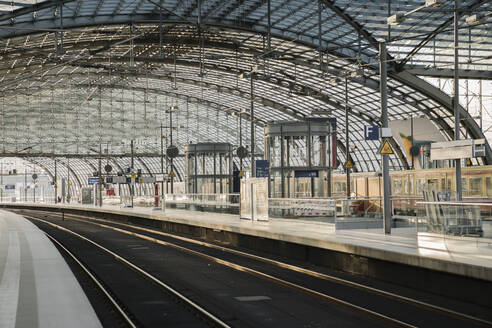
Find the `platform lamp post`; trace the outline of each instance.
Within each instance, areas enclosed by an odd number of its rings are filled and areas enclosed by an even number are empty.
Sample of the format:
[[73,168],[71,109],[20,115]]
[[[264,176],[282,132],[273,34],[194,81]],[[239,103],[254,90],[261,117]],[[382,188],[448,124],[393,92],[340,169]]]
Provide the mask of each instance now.
[[[454,51],[454,74],[453,78],[454,82],[454,95],[452,100],[455,122],[454,140],[460,140],[460,123],[459,100],[459,53],[458,49],[459,43],[458,24],[459,14],[460,16],[458,0],[454,0],[453,21],[454,29],[453,27]],[[387,18],[387,23],[391,25],[397,25],[402,23],[408,15],[409,15],[427,7],[440,7],[445,1],[443,0],[426,0],[423,5],[403,14],[396,14]],[[455,171],[456,185],[457,201],[462,201],[461,161],[461,159],[455,159]],[[473,25],[480,19],[471,17],[466,23]]]
[[[174,192],[174,178],[175,174],[174,170],[173,159],[179,155],[179,151],[177,147],[173,145],[173,122],[172,113],[177,111],[179,107],[175,106],[170,106],[170,108],[165,112],[170,114],[169,115],[169,127],[170,131],[169,138],[170,145],[167,147],[166,152],[167,157],[170,159],[170,170],[169,175],[171,179],[170,183],[171,185],[171,194],[175,193]],[[176,129],[181,128],[181,126],[177,126]]]

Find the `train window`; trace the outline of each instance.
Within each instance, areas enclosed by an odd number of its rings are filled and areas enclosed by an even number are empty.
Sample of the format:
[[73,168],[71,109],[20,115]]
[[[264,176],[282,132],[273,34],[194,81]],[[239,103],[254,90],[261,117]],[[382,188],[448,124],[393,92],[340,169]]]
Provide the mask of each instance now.
[[466,178],[462,178],[461,180],[462,188],[462,194],[464,195],[468,195],[468,191],[467,180]]
[[492,196],[492,178],[490,177],[486,177],[485,180],[485,190],[486,196]]
[[447,179],[446,191],[452,191],[452,179],[450,178]]
[[409,175],[404,181],[404,193],[408,195],[413,195],[414,191],[413,182],[413,175]]
[[438,180],[439,179],[427,179],[427,188],[429,191],[431,190],[435,191],[439,191]]
[[392,182],[393,186],[392,187],[392,194],[395,195],[401,195],[402,191],[402,185],[401,180],[397,179],[393,179]]
[[469,180],[470,187],[470,191],[469,194],[472,195],[481,195],[482,193],[482,178],[480,177],[471,177]]
[[335,192],[346,192],[346,182],[335,182]]
[[425,186],[425,179],[416,179],[416,187],[417,195],[422,196]]

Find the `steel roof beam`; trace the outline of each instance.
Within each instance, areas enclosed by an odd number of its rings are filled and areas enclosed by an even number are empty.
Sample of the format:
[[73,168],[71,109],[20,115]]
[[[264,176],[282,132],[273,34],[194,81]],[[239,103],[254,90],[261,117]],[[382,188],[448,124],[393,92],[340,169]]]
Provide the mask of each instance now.
[[[414,75],[418,76],[422,76],[440,78],[454,78],[454,69],[429,68],[422,68],[416,67],[414,68],[405,69],[405,71]],[[460,69],[458,73],[460,78],[466,79],[477,80],[492,80],[492,71],[476,70],[472,70]]]
[[[426,36],[425,38],[406,55],[404,59],[397,64],[396,69],[397,71],[401,71],[408,62],[416,54],[429,42],[437,35],[444,30],[453,23],[454,17],[452,16],[448,19],[437,28]],[[458,19],[462,16],[464,12],[469,12],[474,10],[478,8],[482,5],[486,3],[490,2],[490,0],[476,0],[475,3],[469,6],[459,9]]]

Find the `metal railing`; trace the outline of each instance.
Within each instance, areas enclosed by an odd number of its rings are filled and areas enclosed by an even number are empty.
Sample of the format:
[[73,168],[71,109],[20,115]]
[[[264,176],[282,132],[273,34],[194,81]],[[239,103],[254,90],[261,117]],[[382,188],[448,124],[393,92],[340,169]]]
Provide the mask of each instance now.
[[426,216],[419,218],[418,231],[422,232],[438,234],[445,236],[452,236],[467,237],[492,238],[492,202],[463,202],[441,201],[422,201],[417,203],[425,209]]
[[310,220],[317,219],[317,221],[330,222],[334,222],[337,214],[336,201],[332,199],[312,198],[269,198],[268,203],[269,209],[269,217],[274,218],[282,218],[305,219]]
[[172,208],[193,210],[211,212],[217,212],[235,214],[239,214],[240,200],[240,194],[164,194],[165,207]]

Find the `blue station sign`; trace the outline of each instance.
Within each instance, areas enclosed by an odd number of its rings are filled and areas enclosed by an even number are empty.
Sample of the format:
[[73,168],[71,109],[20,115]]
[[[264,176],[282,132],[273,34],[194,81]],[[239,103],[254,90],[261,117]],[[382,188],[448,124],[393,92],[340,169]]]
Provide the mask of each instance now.
[[319,177],[319,171],[317,170],[296,170],[295,173],[295,178],[312,178]]
[[99,178],[90,177],[89,179],[88,177],[88,184],[91,185],[95,184],[99,184]]
[[371,140],[379,140],[379,126],[375,125],[371,126],[365,126],[364,129],[364,133],[365,139],[366,141]]
[[256,172],[256,177],[262,178],[265,177],[269,177],[269,161],[267,160],[257,160],[255,161],[256,165],[255,164]]

